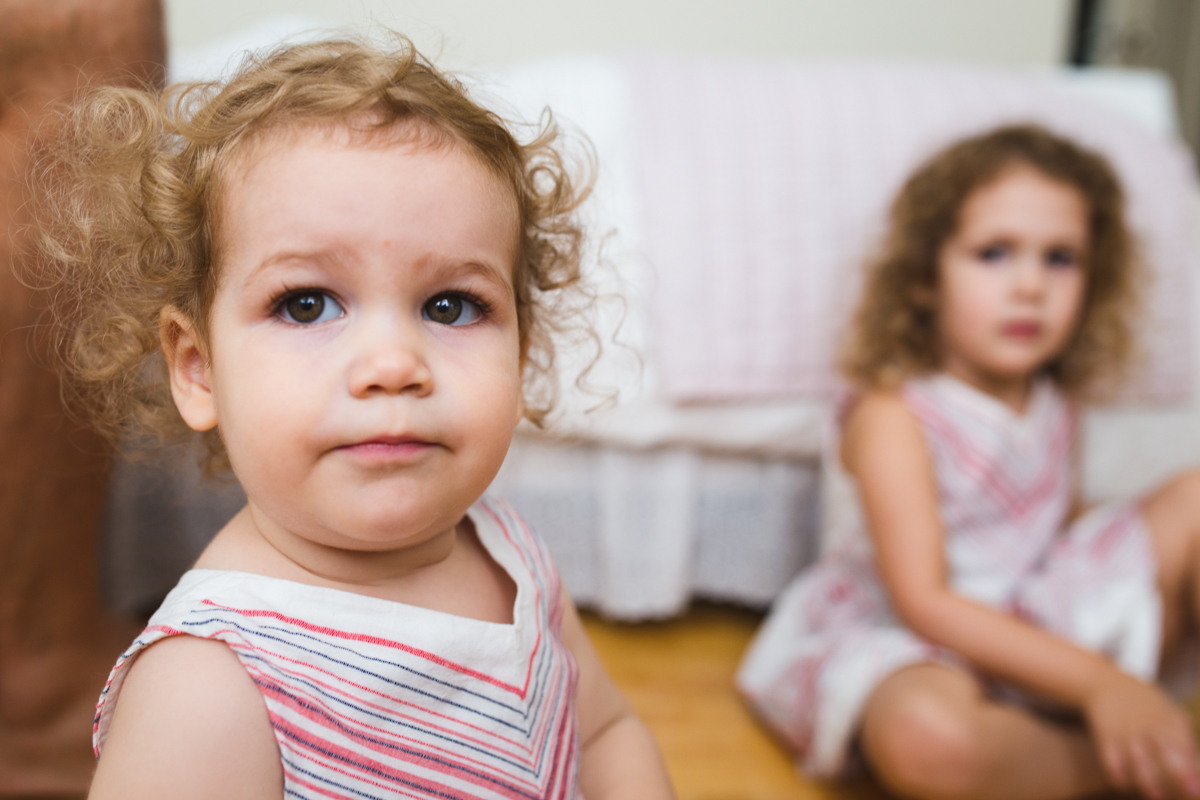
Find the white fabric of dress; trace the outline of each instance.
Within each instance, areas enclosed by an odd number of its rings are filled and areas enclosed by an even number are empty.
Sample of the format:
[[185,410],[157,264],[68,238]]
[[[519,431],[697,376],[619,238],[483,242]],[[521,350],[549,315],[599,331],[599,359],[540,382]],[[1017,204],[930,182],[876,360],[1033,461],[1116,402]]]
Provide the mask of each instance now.
[[[1076,410],[1048,380],[1036,384],[1024,414],[1016,414],[1003,403],[949,376],[940,375],[907,383],[901,394],[924,434],[935,473],[939,507],[945,531],[945,559],[953,590],[965,597],[1005,611],[1109,658],[1129,674],[1152,679],[1158,669],[1161,629],[1161,602],[1156,583],[1157,567],[1150,537],[1136,501],[1106,503],[1067,524],[1077,483],[1074,455],[1079,420]],[[878,573],[864,525],[841,530],[821,560],[800,574],[780,596],[740,666],[737,684],[762,718],[795,749],[807,774],[826,777],[843,774],[851,764],[854,740],[863,706],[879,683],[902,666],[930,660],[970,668],[959,655],[924,640],[906,628],[893,610]]]

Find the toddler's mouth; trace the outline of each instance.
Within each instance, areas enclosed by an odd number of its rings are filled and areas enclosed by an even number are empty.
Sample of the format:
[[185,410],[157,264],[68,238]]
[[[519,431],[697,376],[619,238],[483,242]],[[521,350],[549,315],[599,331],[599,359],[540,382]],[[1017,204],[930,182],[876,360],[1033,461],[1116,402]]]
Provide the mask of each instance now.
[[353,455],[373,461],[405,461],[418,457],[436,446],[436,443],[409,436],[378,436],[352,444],[343,446],[338,449]]

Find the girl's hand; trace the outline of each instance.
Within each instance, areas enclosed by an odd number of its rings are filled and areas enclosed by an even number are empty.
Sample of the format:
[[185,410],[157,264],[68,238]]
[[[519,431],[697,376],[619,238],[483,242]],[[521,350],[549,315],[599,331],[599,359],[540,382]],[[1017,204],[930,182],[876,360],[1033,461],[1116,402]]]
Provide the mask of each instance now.
[[1134,790],[1154,800],[1169,797],[1200,797],[1200,759],[1189,715],[1160,689],[1113,669],[1098,685],[1086,700],[1083,709],[1109,779],[1117,789]]

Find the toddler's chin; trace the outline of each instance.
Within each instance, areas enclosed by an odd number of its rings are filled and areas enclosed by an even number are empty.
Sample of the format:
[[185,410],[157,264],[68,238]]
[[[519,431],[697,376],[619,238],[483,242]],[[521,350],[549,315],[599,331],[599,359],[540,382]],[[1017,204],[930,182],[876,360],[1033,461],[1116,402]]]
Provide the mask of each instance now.
[[382,509],[377,508],[351,510],[334,521],[330,528],[337,533],[333,536],[339,548],[367,552],[403,549],[417,545],[453,527],[462,515],[451,516],[422,509]]

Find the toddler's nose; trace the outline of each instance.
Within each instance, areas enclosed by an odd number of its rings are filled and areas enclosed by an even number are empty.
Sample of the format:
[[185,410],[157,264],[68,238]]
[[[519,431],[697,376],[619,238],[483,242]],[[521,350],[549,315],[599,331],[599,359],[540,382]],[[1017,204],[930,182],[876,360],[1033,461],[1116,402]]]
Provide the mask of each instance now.
[[375,394],[393,395],[411,393],[421,396],[432,390],[432,374],[426,361],[419,332],[402,325],[378,325],[361,331],[356,343],[358,351],[351,367],[349,378],[349,392],[356,397],[365,397]]

